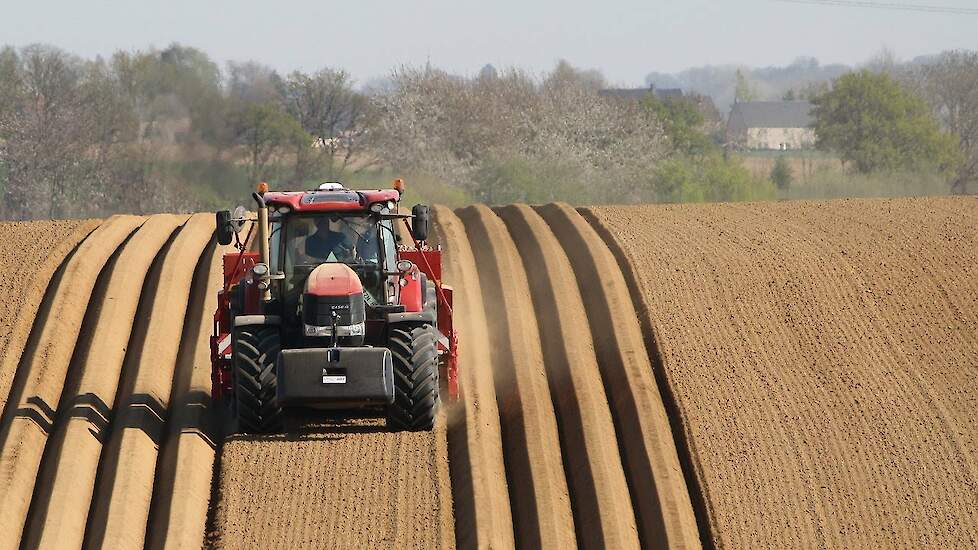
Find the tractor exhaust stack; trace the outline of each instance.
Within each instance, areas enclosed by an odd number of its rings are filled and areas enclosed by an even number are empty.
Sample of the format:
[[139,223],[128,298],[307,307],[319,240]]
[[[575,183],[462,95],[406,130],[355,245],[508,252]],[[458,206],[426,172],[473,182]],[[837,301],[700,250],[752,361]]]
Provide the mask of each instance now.
[[259,286],[261,293],[261,298],[263,302],[271,302],[270,279],[271,279],[268,267],[270,263],[269,234],[268,212],[267,206],[261,193],[255,192],[252,195],[257,204],[258,224],[258,236],[260,260],[266,267],[264,274],[260,275]]

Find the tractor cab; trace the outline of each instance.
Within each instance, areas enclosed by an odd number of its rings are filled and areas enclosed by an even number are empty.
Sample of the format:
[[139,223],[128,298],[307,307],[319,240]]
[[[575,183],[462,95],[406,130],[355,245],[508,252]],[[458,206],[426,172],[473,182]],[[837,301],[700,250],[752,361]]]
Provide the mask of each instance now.
[[[256,216],[241,209],[217,212],[218,242],[235,245],[237,251],[225,255],[225,283],[220,292],[212,346],[212,395],[225,405],[234,431],[266,432],[280,429],[282,416],[292,407],[377,410],[386,414],[390,426],[400,429],[431,429],[442,392],[450,399],[458,394],[455,358],[456,337],[452,324],[451,289],[441,284],[441,250],[428,246],[428,207],[416,204],[411,214],[401,214],[398,207],[404,183],[397,179],[392,189],[353,191],[333,182],[308,191],[270,192],[262,185],[254,195]],[[402,224],[412,243],[400,243],[397,224]]]

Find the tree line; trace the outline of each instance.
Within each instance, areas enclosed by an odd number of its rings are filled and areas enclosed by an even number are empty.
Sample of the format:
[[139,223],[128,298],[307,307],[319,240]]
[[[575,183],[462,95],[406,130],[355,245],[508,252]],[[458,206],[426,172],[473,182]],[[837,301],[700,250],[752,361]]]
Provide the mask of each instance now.
[[[202,51],[177,44],[161,50],[120,51],[108,58],[84,59],[48,45],[0,48],[0,219],[56,218],[206,209],[242,198],[258,180],[269,180],[277,188],[303,188],[328,179],[380,185],[393,176],[406,176],[420,183],[430,200],[487,203],[565,201],[574,203],[715,201],[775,198],[778,189],[770,178],[753,177],[736,156],[722,150],[719,123],[699,96],[633,101],[603,97],[597,92],[608,85],[600,74],[561,62],[545,75],[488,66],[474,76],[457,76],[432,67],[401,67],[373,86],[358,86],[347,72],[333,68],[283,74],[256,62],[217,64]],[[882,70],[842,75],[830,86],[813,91],[820,147],[834,151],[858,170],[940,170],[947,174],[958,191],[966,190],[978,169],[977,63],[973,52],[948,52],[933,63],[916,67],[911,77]]]
[[84,60],[51,46],[33,45],[18,50],[8,46],[0,51],[0,189],[3,199],[0,212],[6,218],[99,216],[117,212],[146,212],[195,209],[210,190],[205,182],[188,186],[188,174],[201,181],[216,174],[253,181],[268,176],[269,163],[288,163],[293,182],[342,172],[358,150],[368,110],[366,97],[354,91],[348,73],[327,68],[310,74],[297,71],[284,76],[256,63],[231,63],[223,70],[200,50],[176,45],[160,51],[119,52],[107,59]]

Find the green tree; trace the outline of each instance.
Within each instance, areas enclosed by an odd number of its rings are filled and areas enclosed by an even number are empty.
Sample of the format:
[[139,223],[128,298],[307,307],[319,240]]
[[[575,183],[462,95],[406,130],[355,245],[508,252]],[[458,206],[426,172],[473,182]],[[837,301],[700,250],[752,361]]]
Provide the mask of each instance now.
[[232,126],[236,140],[247,152],[249,163],[249,177],[254,181],[264,178],[266,174],[265,170],[269,161],[300,144],[311,146],[313,142],[312,138],[295,119],[274,104],[244,103],[235,109],[232,116]]
[[725,159],[719,153],[695,157],[677,155],[663,161],[657,166],[654,176],[655,200],[662,202],[721,202],[771,199],[774,195],[774,190],[770,183],[753,177],[749,171],[737,160],[729,158]]
[[923,99],[906,91],[888,74],[863,71],[844,75],[835,81],[831,90],[813,98],[817,148],[837,153],[844,162],[850,162],[862,173],[897,170],[938,171],[950,174],[961,161],[957,141],[953,135],[943,132]]
[[791,167],[787,160],[784,156],[779,156],[775,162],[771,172],[770,179],[774,182],[778,189],[783,190],[789,188],[793,180],[793,175]]
[[715,151],[716,146],[703,131],[704,121],[703,114],[693,100],[686,98],[675,98],[671,97],[661,100],[653,95],[648,95],[643,101],[643,106],[652,113],[662,125],[674,150],[680,153],[693,155],[704,154]]

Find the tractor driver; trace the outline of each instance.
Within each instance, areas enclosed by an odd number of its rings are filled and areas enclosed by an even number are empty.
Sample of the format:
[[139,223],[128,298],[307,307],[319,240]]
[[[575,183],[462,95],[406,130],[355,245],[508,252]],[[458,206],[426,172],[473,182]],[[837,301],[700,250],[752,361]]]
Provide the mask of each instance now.
[[313,264],[332,261],[345,262],[352,262],[358,259],[375,263],[379,260],[376,239],[376,227],[369,220],[352,217],[343,217],[332,214],[312,219],[316,230],[298,243],[298,256],[302,263]]
[[298,251],[300,257],[306,259],[306,263],[313,264],[330,261],[332,256],[333,261],[351,261],[354,257],[354,246],[349,236],[342,228],[343,223],[339,216],[331,215],[316,218],[314,222],[316,227],[315,232],[305,238]]

